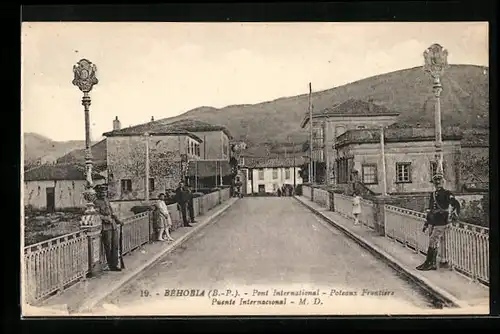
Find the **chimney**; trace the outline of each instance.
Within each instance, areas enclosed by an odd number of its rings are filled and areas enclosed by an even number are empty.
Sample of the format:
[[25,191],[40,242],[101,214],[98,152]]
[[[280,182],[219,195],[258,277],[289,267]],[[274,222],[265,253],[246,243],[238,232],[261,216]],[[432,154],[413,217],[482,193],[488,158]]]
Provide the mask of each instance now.
[[373,106],[374,104],[373,99],[371,96],[368,100],[368,108],[370,113],[374,112],[373,111]]
[[154,122],[154,116],[151,116],[151,122]]
[[113,131],[120,130],[121,128],[121,123],[118,118],[117,115],[114,121],[113,119]]

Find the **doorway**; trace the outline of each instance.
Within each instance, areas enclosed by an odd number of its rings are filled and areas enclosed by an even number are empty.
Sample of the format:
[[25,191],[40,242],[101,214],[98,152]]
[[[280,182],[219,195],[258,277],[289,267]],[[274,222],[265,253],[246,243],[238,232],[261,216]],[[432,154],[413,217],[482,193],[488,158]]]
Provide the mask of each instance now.
[[259,194],[261,194],[265,193],[265,185],[261,185],[263,184],[259,185],[258,186],[258,190]]
[[50,212],[54,212],[55,210],[55,188],[53,187],[47,187],[46,190],[46,199],[47,211]]

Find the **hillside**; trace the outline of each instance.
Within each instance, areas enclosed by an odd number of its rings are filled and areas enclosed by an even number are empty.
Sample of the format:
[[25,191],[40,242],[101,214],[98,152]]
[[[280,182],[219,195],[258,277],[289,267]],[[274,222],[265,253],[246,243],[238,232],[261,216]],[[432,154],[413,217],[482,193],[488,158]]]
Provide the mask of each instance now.
[[[261,146],[265,143],[273,144],[287,142],[287,135],[293,142],[303,142],[307,140],[307,130],[300,129],[300,123],[307,109],[308,103],[308,94],[298,96],[281,98],[273,101],[250,105],[234,105],[219,109],[208,107],[197,108],[166,120],[173,121],[184,119],[196,119],[210,123],[226,126],[237,140],[244,140],[252,146]],[[315,112],[352,98],[362,100],[373,98],[374,103],[385,106],[389,109],[400,113],[399,122],[409,124],[434,125],[434,109],[431,77],[418,67],[375,76],[345,85],[323,91],[313,92],[312,99]],[[443,88],[441,104],[443,126],[458,126],[463,129],[480,128],[487,129],[489,125],[489,69],[480,66],[466,65],[451,65],[442,79]],[[305,90],[308,83],[304,83]]]
[[54,161],[58,158],[74,150],[85,146],[84,141],[80,140],[64,141],[65,142],[54,141],[44,136],[34,133],[24,133],[24,159],[25,163],[31,162],[39,158],[43,158],[49,161]]

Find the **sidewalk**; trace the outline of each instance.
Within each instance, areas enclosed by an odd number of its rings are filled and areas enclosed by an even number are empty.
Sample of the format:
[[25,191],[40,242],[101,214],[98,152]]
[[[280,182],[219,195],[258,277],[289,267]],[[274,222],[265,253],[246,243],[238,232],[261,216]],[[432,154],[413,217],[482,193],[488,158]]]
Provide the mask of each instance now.
[[90,278],[76,284],[58,295],[52,297],[42,303],[39,307],[54,310],[66,310],[70,313],[81,313],[89,311],[110,294],[116,291],[128,282],[132,280],[142,272],[159,261],[165,255],[172,251],[186,241],[192,236],[211,223],[238,200],[235,198],[230,198],[227,202],[215,207],[204,215],[197,217],[197,223],[191,227],[181,227],[170,234],[176,240],[172,243],[164,242],[155,242],[143,245],[143,246],[124,256],[124,260],[126,269],[120,272],[112,272],[106,271],[97,277]]
[[320,216],[330,224],[344,232],[348,236],[395,269],[403,274],[415,283],[441,301],[450,306],[461,307],[485,307],[485,312],[489,312],[489,288],[479,283],[476,283],[464,276],[451,270],[443,269],[436,271],[419,271],[414,268],[424,261],[425,257],[388,238],[378,235],[368,227],[361,225],[354,225],[352,220],[317,204],[302,196],[295,196],[296,199],[316,214]]

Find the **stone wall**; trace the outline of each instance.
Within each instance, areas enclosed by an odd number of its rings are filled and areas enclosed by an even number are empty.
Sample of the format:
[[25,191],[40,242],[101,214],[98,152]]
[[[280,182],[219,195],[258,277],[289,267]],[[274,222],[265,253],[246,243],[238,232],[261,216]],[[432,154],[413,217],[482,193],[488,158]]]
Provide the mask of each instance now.
[[[145,198],[146,156],[146,143],[144,137],[109,137],[107,143],[108,185],[110,200],[141,200]],[[178,183],[181,179],[181,153],[184,148],[185,140],[185,136],[154,136],[149,138],[149,158],[150,170],[149,177],[154,179],[154,190],[150,189],[150,197],[155,198],[160,192],[164,192],[168,189],[175,189]],[[132,190],[127,192],[121,190],[121,180],[130,179],[132,183]]]

